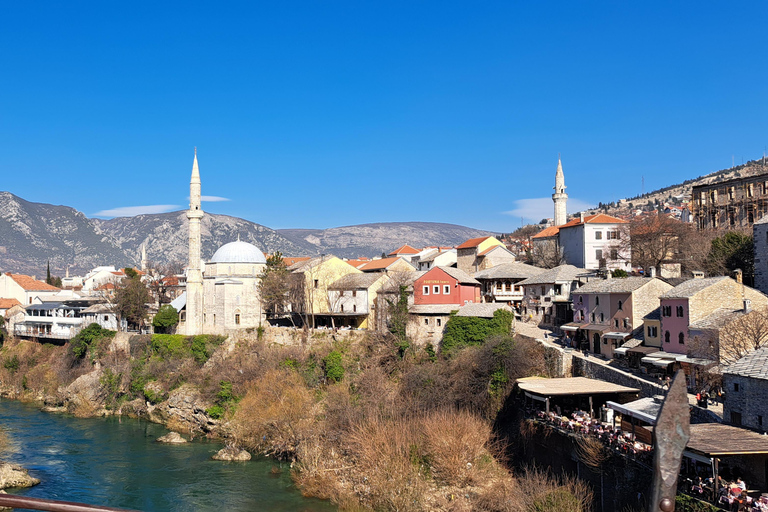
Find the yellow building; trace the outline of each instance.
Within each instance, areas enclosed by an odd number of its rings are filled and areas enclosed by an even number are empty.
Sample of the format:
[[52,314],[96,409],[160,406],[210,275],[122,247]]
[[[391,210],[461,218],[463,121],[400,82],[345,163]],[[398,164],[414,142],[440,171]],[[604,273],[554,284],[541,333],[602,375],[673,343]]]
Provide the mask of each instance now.
[[457,246],[457,267],[470,275],[475,272],[486,269],[499,264],[512,262],[516,259],[513,254],[507,250],[503,243],[493,236],[489,236],[470,239]]
[[330,315],[332,311],[328,292],[331,285],[343,277],[350,274],[361,274],[362,272],[336,256],[327,255],[294,264],[288,268],[294,277],[291,296],[291,309],[293,313],[302,316],[310,327],[315,327],[319,325],[331,326]]

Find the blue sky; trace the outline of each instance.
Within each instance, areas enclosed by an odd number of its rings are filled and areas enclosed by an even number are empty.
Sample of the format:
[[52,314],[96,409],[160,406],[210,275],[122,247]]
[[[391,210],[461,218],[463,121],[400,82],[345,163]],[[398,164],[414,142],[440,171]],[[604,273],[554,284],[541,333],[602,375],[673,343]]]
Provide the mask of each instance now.
[[125,214],[186,208],[193,149],[197,145],[204,193],[219,200],[203,203],[204,210],[238,216],[274,228],[319,228],[383,221],[435,221],[508,232],[520,226],[522,216],[537,222],[551,211],[551,195],[558,152],[562,154],[567,190],[574,205],[597,204],[640,193],[642,176],[647,191],[674,183],[762,156],[768,141],[768,37],[761,24],[768,16],[767,2],[242,2],[4,2],[0,3],[0,187],[28,200],[73,206],[89,216]]

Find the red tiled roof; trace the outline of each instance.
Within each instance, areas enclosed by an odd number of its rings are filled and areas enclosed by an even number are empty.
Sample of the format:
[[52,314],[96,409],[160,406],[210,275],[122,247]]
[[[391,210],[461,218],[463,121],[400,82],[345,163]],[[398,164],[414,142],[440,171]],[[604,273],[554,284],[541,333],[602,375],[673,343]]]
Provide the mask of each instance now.
[[13,274],[9,272],[5,274],[10,277],[20,286],[26,291],[60,291],[60,289],[41,281],[34,279],[30,276],[18,274]]
[[484,241],[492,237],[489,236],[485,236],[487,237],[483,237],[473,238],[468,240],[456,247],[458,249],[472,248],[478,246]]
[[418,254],[420,251],[406,244],[405,244],[387,255],[389,256],[395,256],[401,254]]
[[[627,221],[611,216],[602,213],[598,214],[584,217],[583,223],[601,224],[627,223]],[[557,227],[560,229],[580,225],[582,224],[582,219],[579,217],[573,219],[565,224]]]
[[359,269],[361,267],[366,264],[371,262],[373,260],[371,260],[367,258],[356,258],[358,259],[354,259],[346,260],[347,263],[352,266]]
[[384,258],[373,260],[359,267],[358,266],[359,270],[368,271],[384,269],[388,267],[394,263],[401,258],[395,257],[391,258]]
[[14,306],[17,305],[21,305],[21,304],[17,299],[13,298],[0,298],[0,309],[9,309]]
[[537,234],[531,237],[533,239],[545,238],[549,238],[558,235],[560,229],[556,226],[551,226],[546,228]]
[[284,261],[286,267],[288,267],[296,263],[300,262],[307,261],[312,258],[308,257],[283,257],[283,263]]

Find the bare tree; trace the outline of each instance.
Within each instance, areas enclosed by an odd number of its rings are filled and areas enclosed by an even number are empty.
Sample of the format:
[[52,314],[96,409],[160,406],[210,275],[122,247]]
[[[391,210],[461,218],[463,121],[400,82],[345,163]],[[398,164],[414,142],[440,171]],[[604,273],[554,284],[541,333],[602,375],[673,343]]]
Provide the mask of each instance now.
[[719,358],[721,363],[727,365],[739,360],[748,353],[764,346],[768,346],[768,309],[759,309],[741,316],[721,330],[719,336]]
[[681,235],[686,228],[685,224],[659,212],[655,212],[634,218],[629,225],[629,236],[625,244],[629,244],[631,251],[631,258],[633,266],[638,266],[647,271],[650,267],[660,268],[662,263],[676,261],[680,248]]
[[535,266],[543,268],[553,268],[561,265],[565,263],[563,248],[559,244],[556,238],[547,239],[534,241],[531,253],[531,260]]

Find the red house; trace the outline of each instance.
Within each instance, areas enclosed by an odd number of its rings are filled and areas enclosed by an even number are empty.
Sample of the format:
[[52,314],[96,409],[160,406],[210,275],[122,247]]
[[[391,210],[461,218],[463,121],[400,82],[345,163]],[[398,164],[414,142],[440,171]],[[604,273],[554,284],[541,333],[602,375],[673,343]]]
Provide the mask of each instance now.
[[414,305],[454,305],[459,306],[469,303],[481,303],[481,284],[465,272],[454,267],[434,267],[419,278],[414,281]]

